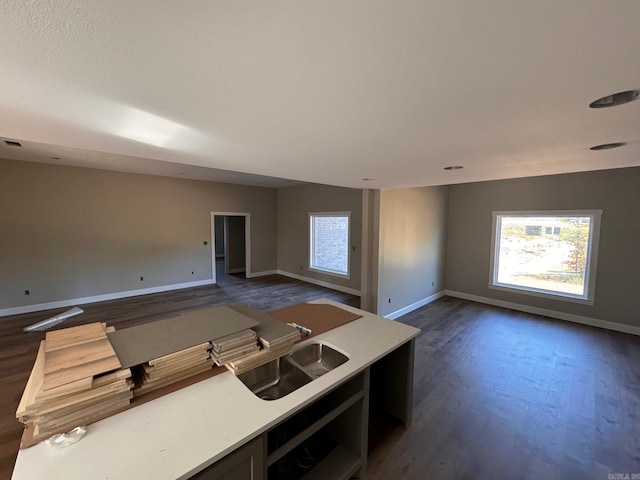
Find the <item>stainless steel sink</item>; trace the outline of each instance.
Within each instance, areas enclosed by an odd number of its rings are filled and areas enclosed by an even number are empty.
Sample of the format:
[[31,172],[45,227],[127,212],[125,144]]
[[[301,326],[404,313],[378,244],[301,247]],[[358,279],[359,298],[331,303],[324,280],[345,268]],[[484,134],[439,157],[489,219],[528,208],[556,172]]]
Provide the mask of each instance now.
[[311,343],[296,350],[290,354],[290,358],[309,375],[314,378],[320,377],[339,366],[345,363],[348,359],[345,355],[326,345],[319,343]]
[[275,400],[283,397],[348,361],[348,357],[332,348],[320,343],[311,343],[301,347],[286,355],[238,376],[241,381],[257,396],[265,400]]
[[238,376],[239,379],[257,396],[265,400],[273,400],[281,398],[311,381],[312,377],[308,375],[288,361],[287,357],[281,357]]

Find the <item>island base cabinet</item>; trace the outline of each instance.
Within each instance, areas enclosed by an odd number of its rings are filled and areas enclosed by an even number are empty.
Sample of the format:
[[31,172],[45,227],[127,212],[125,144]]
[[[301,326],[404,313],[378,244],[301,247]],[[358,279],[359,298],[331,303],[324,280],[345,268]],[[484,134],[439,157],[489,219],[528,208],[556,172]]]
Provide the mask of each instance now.
[[368,452],[380,442],[374,439],[384,437],[386,429],[400,423],[407,429],[412,423],[413,374],[415,342],[411,339],[354,376],[266,432],[212,465],[191,479],[204,480],[343,480],[363,476],[366,472]]
[[274,428],[267,432],[267,455],[266,459],[268,480],[347,480],[366,469],[367,439],[368,384],[369,373],[367,369],[336,388]]
[[264,445],[264,436],[259,436],[226,456],[222,459],[194,476],[189,480],[265,480]]
[[401,422],[405,428],[410,428],[412,421],[415,340],[411,339],[373,364],[370,368],[370,397],[371,401],[370,408],[370,415],[375,415],[381,412],[390,415]]

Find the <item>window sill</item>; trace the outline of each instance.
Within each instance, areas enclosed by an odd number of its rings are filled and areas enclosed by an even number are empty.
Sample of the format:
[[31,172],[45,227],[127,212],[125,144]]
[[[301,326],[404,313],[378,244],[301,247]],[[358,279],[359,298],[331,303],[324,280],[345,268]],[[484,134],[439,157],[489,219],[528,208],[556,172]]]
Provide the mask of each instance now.
[[521,294],[543,298],[580,304],[592,306],[594,304],[594,300],[569,294],[553,293],[548,291],[519,286],[504,284],[489,284],[488,288],[512,293]]
[[350,279],[350,275],[348,273],[344,274],[333,271],[320,269],[315,267],[309,267],[309,271],[311,271],[328,275],[344,279]]

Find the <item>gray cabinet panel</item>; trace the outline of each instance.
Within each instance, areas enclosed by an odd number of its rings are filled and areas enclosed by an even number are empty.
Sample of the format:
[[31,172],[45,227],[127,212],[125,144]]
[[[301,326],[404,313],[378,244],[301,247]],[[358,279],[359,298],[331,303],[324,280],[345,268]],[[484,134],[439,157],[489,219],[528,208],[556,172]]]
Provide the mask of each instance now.
[[225,457],[191,478],[191,480],[265,480],[264,447],[264,438],[261,436],[234,451]]

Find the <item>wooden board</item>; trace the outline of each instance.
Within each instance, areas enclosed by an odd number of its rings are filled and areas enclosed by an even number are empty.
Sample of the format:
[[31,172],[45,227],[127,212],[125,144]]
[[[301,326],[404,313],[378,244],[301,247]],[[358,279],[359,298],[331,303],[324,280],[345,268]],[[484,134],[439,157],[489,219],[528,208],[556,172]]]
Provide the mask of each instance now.
[[257,320],[260,323],[253,328],[262,344],[268,347],[288,341],[292,343],[299,340],[300,336],[298,330],[282,322],[275,318],[241,303],[232,303],[229,307],[242,314]]
[[80,425],[85,425],[96,420],[93,420],[101,415],[111,416],[115,412],[120,410],[124,407],[128,406],[130,402],[131,394],[127,398],[111,402],[98,412],[92,412],[87,415],[75,417],[70,421],[66,423],[60,423],[52,425],[47,428],[41,428],[40,425],[35,424],[35,434],[39,436],[45,436],[45,438],[60,432],[68,431]]
[[142,368],[147,376],[151,378],[158,378],[168,376],[193,367],[205,364],[211,364],[211,361],[208,356],[195,361],[177,363],[174,365],[169,365],[162,367],[155,367],[146,364],[140,367],[133,367],[136,368]]
[[222,307],[210,307],[186,312],[182,315],[109,333],[108,336],[123,367],[129,367],[146,363],[154,359],[218,338],[243,330],[254,327],[259,322],[223,305]]
[[214,361],[218,365],[222,365],[229,362],[241,359],[250,354],[259,350],[258,346],[254,343],[253,345],[246,346],[239,348],[213,356]]
[[324,304],[301,303],[292,306],[268,312],[268,315],[281,321],[287,323],[294,323],[303,326],[312,330],[312,334],[308,336],[303,336],[302,339],[310,338],[321,334],[362,317],[362,315],[352,313],[332,305]]
[[235,375],[239,375],[255,368],[276,359],[289,353],[292,349],[292,345],[287,345],[279,349],[270,351],[264,349],[252,354],[248,355],[240,360],[227,363],[225,367]]
[[169,362],[156,363],[152,365],[150,362],[143,365],[158,371],[161,371],[165,369],[173,369],[177,367],[182,367],[199,363],[211,357],[208,351],[202,351],[197,355],[191,354],[187,357],[181,358],[177,358],[173,361]]
[[89,377],[120,368],[120,363],[116,357],[112,356],[88,363],[55,371],[50,374],[45,373],[44,386],[44,391],[68,383],[75,382],[80,379]]
[[39,401],[45,400],[49,398],[54,398],[75,393],[77,393],[88,390],[93,386],[93,377],[86,377],[79,380],[46,390],[38,391],[37,397]]
[[212,369],[212,365],[210,362],[205,364],[194,367],[157,380],[144,379],[144,383],[135,387],[134,390],[134,395],[138,395],[164,387],[189,378],[201,373],[206,372]]
[[[17,418],[25,424],[25,436],[29,431],[33,441],[47,438],[51,435],[69,430],[77,426],[93,422],[128,405],[133,395],[130,369],[120,370],[94,378],[89,376],[90,382],[73,382],[90,387],[78,392],[78,385],[68,384],[44,391],[46,356],[46,340],[41,342],[31,374],[16,413]],[[74,339],[71,349],[96,341],[78,342],[77,337],[69,336]],[[58,354],[67,350],[60,342],[50,353]],[[104,336],[103,327],[99,326]]]
[[95,323],[72,327],[46,332],[45,336],[46,340],[45,350],[47,353],[64,348],[66,348],[88,342],[99,340],[105,337],[105,328],[103,324],[97,322]]
[[103,325],[99,323],[94,323],[81,326],[47,332],[45,338],[44,372],[43,391],[52,390],[68,384],[74,384],[61,390],[72,391],[78,391],[86,389],[87,379],[99,374],[120,368],[120,364],[108,339]]
[[155,359],[149,360],[149,365],[154,366],[172,365],[174,362],[200,358],[203,356],[208,356],[208,349],[211,347],[209,342],[189,348]]
[[41,426],[52,427],[58,424],[64,424],[71,423],[76,418],[83,417],[104,410],[114,403],[126,399],[131,399],[133,395],[132,391],[128,390],[96,401],[86,403],[82,408],[69,407],[65,409],[56,410],[55,415],[43,415],[32,419],[35,423]]
[[116,381],[131,378],[132,374],[131,369],[121,369],[110,373],[94,377],[92,386],[95,388],[116,382]]
[[131,376],[131,371],[127,369],[123,370],[119,370],[113,373],[92,379],[92,385],[93,389],[86,390],[81,392],[65,392],[56,396],[52,396],[50,392],[55,390],[44,391],[42,390],[44,374],[45,341],[41,341],[36,359],[22,397],[16,412],[16,418],[24,418],[30,415],[41,415],[45,410],[52,407],[63,408],[61,405],[75,404],[68,399],[85,401],[100,395],[95,395],[95,389],[102,388],[98,393],[104,393],[104,387],[108,387],[121,380],[125,380]]
[[231,350],[240,346],[244,346],[251,343],[255,344],[257,341],[257,336],[254,330],[249,329],[237,333],[213,340],[211,343],[215,351],[222,351]]
[[57,371],[70,368],[75,368],[80,365],[98,361],[115,356],[115,354],[105,334],[104,338],[67,347],[68,348],[60,348],[53,351],[46,351],[47,342],[45,339],[45,376],[49,375]]
[[52,412],[66,407],[77,406],[81,406],[87,402],[99,399],[103,399],[111,395],[127,391],[131,388],[127,380],[119,380],[115,382],[77,394],[71,395],[48,401],[35,404],[26,408],[26,417],[33,415],[41,415]]
[[44,376],[44,360],[45,348],[44,341],[41,341],[34,365],[28,380],[24,391],[16,411],[16,418],[20,418],[25,416],[28,408],[36,402],[36,396],[39,390],[41,390]]

